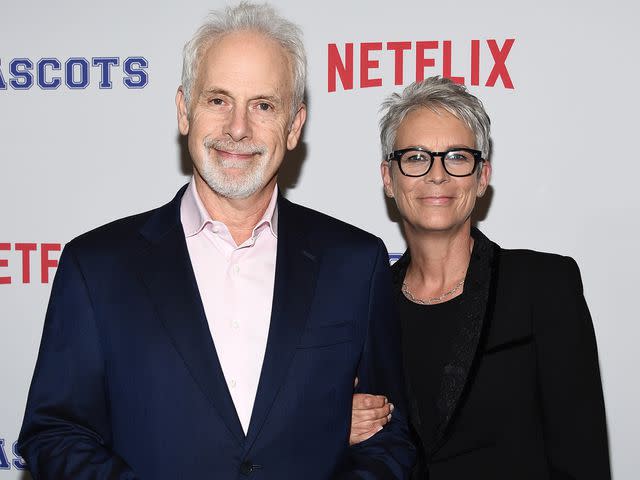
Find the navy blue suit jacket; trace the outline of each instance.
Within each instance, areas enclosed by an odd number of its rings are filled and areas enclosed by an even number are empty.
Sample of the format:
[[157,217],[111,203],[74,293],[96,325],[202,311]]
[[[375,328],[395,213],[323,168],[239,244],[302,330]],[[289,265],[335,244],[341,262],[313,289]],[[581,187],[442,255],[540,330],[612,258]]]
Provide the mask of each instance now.
[[[275,286],[269,335],[254,408],[246,437],[242,430],[215,351],[188,254],[179,211],[183,188],[169,204],[150,212],[117,221],[72,240],[64,249],[54,283],[18,446],[35,479],[139,479],[150,480],[254,478],[258,479],[405,478],[415,458],[406,423],[397,327],[392,318],[387,252],[379,239],[356,228],[280,198]],[[354,377],[358,376],[361,391],[388,395],[396,407],[391,424],[373,438],[354,447],[348,447]]]

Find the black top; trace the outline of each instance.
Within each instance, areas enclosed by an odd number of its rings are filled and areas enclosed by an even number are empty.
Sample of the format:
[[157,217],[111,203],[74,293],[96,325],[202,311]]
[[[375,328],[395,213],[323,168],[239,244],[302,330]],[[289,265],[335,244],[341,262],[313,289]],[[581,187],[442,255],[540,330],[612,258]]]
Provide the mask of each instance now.
[[423,305],[412,302],[402,294],[397,306],[398,316],[401,320],[403,358],[408,391],[408,397],[412,399],[415,405],[414,411],[420,416],[418,434],[426,454],[430,446],[434,443],[439,425],[437,402],[442,381],[442,374],[446,360],[451,355],[452,339],[458,329],[462,294],[441,304]]

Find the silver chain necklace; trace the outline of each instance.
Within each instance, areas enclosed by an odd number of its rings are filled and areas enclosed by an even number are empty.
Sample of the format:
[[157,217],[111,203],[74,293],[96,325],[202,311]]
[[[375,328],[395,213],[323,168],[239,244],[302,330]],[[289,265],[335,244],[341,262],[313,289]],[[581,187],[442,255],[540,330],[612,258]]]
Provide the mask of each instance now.
[[418,304],[425,305],[429,305],[442,302],[443,300],[457,292],[463,285],[465,280],[464,278],[459,282],[450,290],[436,297],[431,297],[424,299],[416,298],[410,291],[406,283],[407,282],[403,282],[401,290],[405,297],[411,301]]

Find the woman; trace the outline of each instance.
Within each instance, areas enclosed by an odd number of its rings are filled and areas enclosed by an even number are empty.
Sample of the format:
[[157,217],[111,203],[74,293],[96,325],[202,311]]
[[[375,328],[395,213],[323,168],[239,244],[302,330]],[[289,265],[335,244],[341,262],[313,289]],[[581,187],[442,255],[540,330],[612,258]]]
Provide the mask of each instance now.
[[[401,94],[392,94],[383,105],[381,139],[385,160],[381,167],[386,196],[395,199],[409,249],[392,268],[398,320],[402,327],[402,344],[411,422],[419,455],[413,478],[452,480],[472,478],[497,480],[610,479],[604,406],[593,327],[583,295],[579,269],[571,258],[525,250],[503,250],[470,224],[475,201],[485,193],[492,173],[489,158],[489,119],[480,101],[458,84],[436,77],[408,86]],[[389,409],[379,397],[355,395],[351,443],[360,442],[386,422]],[[376,409],[367,407],[381,400]]]

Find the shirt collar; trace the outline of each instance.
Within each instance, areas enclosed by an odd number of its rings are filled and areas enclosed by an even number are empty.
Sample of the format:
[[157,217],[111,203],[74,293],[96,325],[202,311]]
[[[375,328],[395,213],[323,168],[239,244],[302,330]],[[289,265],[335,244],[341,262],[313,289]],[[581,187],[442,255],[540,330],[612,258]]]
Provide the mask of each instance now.
[[[202,231],[207,225],[213,225],[216,223],[224,225],[222,222],[212,219],[201,200],[196,187],[193,176],[183,196],[180,209],[181,215],[181,220],[186,237],[191,237],[196,235]],[[272,235],[277,239],[278,206],[277,208],[278,188],[276,184],[269,203],[264,213],[253,229],[253,235],[254,237],[265,228],[269,228]]]

